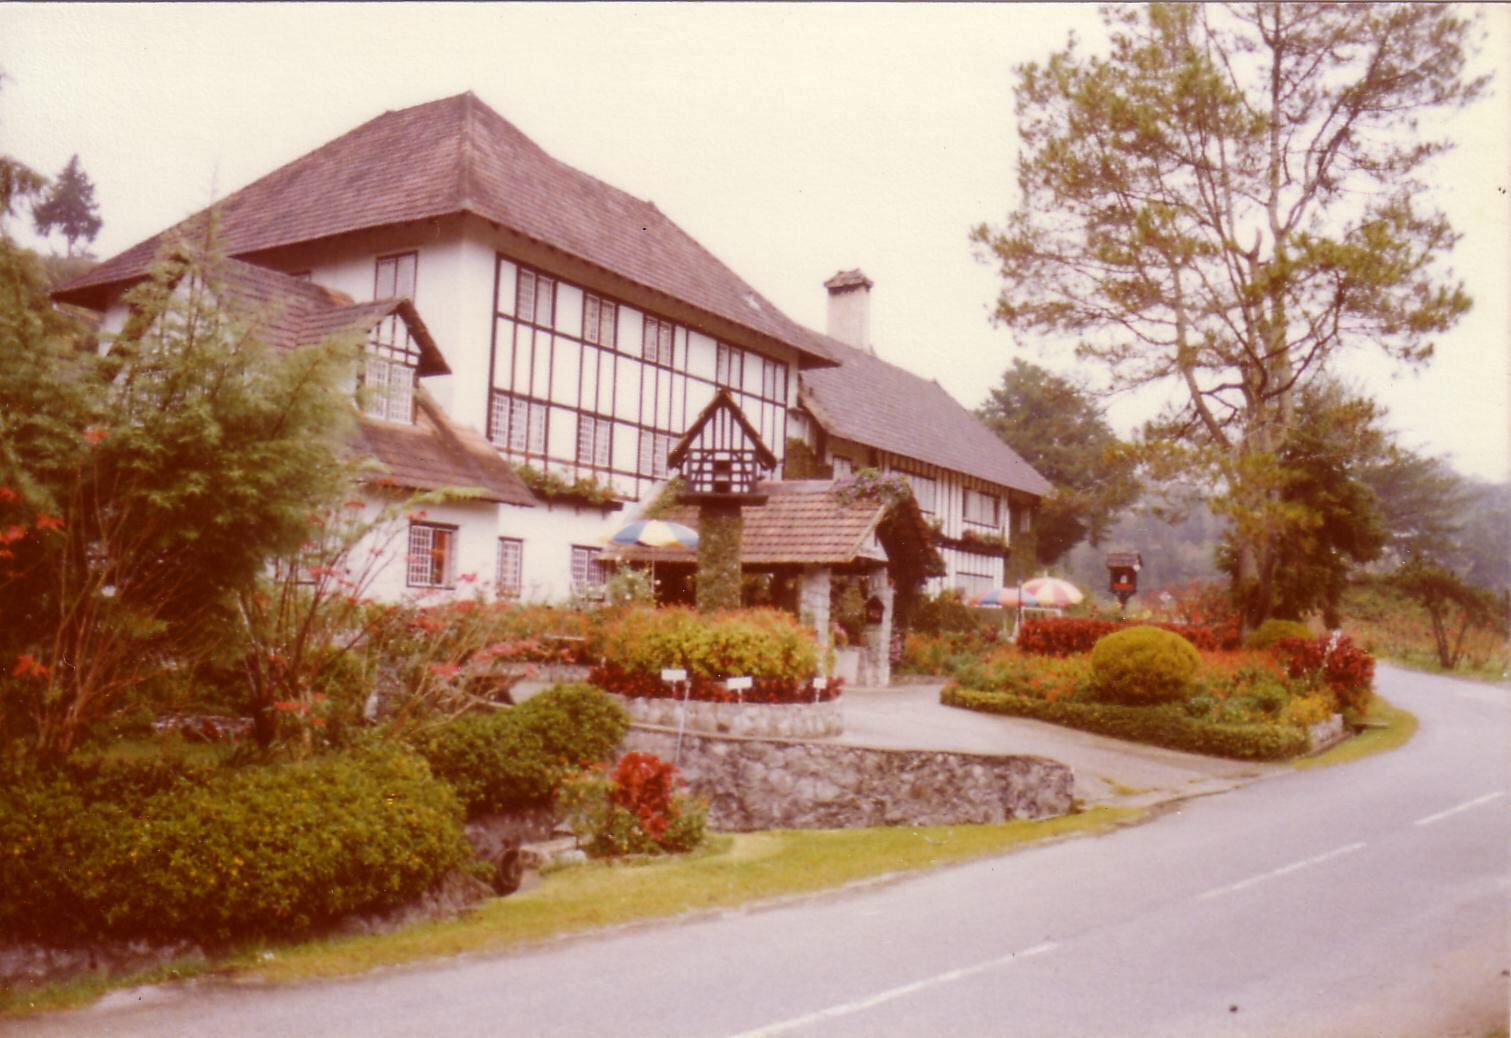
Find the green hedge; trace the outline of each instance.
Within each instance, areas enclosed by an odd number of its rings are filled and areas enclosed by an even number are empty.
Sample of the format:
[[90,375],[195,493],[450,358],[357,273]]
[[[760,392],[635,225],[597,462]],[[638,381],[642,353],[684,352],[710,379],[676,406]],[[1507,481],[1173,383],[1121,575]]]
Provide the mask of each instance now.
[[1303,623],[1295,621],[1270,618],[1264,621],[1256,630],[1249,635],[1244,644],[1246,648],[1257,650],[1268,650],[1284,639],[1312,640],[1313,636],[1309,628]]
[[549,803],[566,776],[585,765],[609,759],[629,726],[624,709],[590,685],[558,685],[515,707],[488,714],[465,716],[415,739],[415,749],[428,761],[435,774],[453,788],[470,815]]
[[190,939],[213,947],[247,939],[301,935],[353,912],[386,908],[416,895],[471,858],[456,797],[415,754],[392,744],[378,744],[297,764],[210,770],[163,765],[106,767],[12,778],[0,795],[0,934],[50,943],[108,938]]
[[1195,720],[1184,713],[1179,706],[1135,707],[1111,704],[1064,701],[1052,702],[1030,697],[949,687],[941,692],[942,704],[989,713],[1031,718],[1125,740],[1213,756],[1249,760],[1281,760],[1305,754],[1309,745],[1306,732],[1294,726],[1259,724],[1217,724]]
[[736,676],[791,678],[806,681],[818,672],[817,650],[813,632],[789,614],[773,609],[734,610],[706,615],[684,608],[633,608],[606,626],[603,638],[604,663],[632,674],[658,675],[662,669],[686,669],[690,676],[717,678]]

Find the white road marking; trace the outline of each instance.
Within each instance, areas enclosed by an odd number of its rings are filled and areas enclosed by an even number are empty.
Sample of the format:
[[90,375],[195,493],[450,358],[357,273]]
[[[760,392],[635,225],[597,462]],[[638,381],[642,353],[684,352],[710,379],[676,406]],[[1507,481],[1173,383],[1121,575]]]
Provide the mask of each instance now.
[[1207,900],[1233,893],[1282,876],[1361,850],[1367,846],[1363,841],[1337,848],[1317,856],[1289,864],[1266,873],[1254,876],[1229,885],[1207,891],[1197,896],[1196,900]]
[[1046,942],[1021,951],[942,973],[878,993],[863,999],[838,1005],[742,1033],[733,1038],[765,1038],[791,1031],[827,1020],[860,1012],[932,987],[955,981],[1021,960],[1046,953],[1059,946],[1053,942]]
[[1488,793],[1445,810],[1416,820],[1414,824],[1418,826],[1428,825],[1505,796],[1505,791]]

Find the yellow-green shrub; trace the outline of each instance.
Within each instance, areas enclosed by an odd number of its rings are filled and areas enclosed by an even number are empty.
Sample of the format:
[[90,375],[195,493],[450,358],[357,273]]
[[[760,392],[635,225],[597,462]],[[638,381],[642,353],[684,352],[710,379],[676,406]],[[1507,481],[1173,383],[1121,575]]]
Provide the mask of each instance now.
[[163,770],[111,791],[104,783],[65,772],[14,777],[0,795],[0,934],[49,942],[114,938],[181,939],[216,945],[252,938],[298,936],[348,914],[387,907],[420,893],[472,856],[462,831],[462,809],[451,790],[432,776],[423,759],[394,744],[378,744],[293,764],[186,772],[178,779]]
[[722,678],[732,676],[772,677],[805,680],[817,673],[817,652],[812,632],[787,613],[768,609],[736,610],[703,615],[686,608],[633,608],[606,626],[601,646],[606,665],[633,674],[657,674],[664,669],[686,669],[690,677]]
[[1200,654],[1192,644],[1178,634],[1152,626],[1138,626],[1114,632],[1098,640],[1092,650],[1093,681],[1098,698],[1104,701],[1136,705],[1147,705],[1179,699],[1185,694],[1201,663]]
[[1296,621],[1271,618],[1266,620],[1245,640],[1245,648],[1260,650],[1269,649],[1282,639],[1295,638],[1310,640],[1313,636],[1306,624]]

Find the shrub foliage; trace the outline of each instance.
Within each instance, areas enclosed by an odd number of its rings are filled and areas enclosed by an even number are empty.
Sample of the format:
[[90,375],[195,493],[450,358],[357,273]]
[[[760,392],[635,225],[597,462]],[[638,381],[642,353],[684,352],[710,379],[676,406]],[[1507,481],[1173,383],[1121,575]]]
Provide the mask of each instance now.
[[161,764],[57,769],[47,775],[15,776],[0,793],[0,856],[0,934],[56,943],[106,938],[191,939],[214,947],[253,938],[299,936],[350,913],[387,907],[418,894],[470,857],[457,798],[414,754],[391,743],[287,765],[215,770]]
[[487,714],[468,715],[416,737],[415,747],[436,774],[453,788],[470,815],[549,803],[569,773],[610,757],[629,726],[623,709],[591,685],[558,685],[516,707]]
[[1182,698],[1201,664],[1201,656],[1194,646],[1180,635],[1155,627],[1141,626],[1112,632],[1096,642],[1091,655],[1094,680],[1100,698],[1106,701],[1134,705],[1159,703]]

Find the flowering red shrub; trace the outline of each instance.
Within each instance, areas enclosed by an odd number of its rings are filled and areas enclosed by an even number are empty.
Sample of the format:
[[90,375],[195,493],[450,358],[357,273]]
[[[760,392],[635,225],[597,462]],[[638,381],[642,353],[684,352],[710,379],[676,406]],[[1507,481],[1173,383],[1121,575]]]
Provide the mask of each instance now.
[[1288,674],[1293,678],[1320,677],[1334,693],[1340,707],[1361,712],[1368,706],[1372,693],[1374,660],[1371,655],[1353,644],[1347,635],[1323,635],[1311,640],[1293,638],[1280,640],[1274,648],[1286,662]]
[[662,681],[658,674],[626,670],[614,664],[606,664],[590,669],[589,681],[603,690],[631,698],[684,698],[694,701],[786,704],[830,701],[840,696],[841,682],[832,678],[825,689],[814,689],[809,680],[790,677],[754,677],[752,687],[741,692],[731,691],[726,688],[723,680],[694,674],[690,676],[686,689],[676,688]]
[[632,752],[622,757],[612,774],[613,787],[610,793],[610,802],[628,811],[636,817],[645,833],[654,840],[659,840],[677,814],[673,800],[676,784],[676,768],[651,754]]
[[[1238,649],[1241,638],[1241,618],[1226,587],[1218,582],[1193,580],[1181,585],[1164,588],[1155,598],[1161,605],[1162,613],[1177,624],[1206,629],[1216,637],[1216,644],[1210,648],[1225,649]],[[1169,627],[1184,635],[1201,649],[1209,648],[1194,639],[1180,626]]]
[[1133,623],[1069,617],[1026,621],[1018,634],[1017,647],[1025,653],[1060,657],[1090,652],[1098,640],[1110,633],[1134,626],[1152,626],[1181,635],[1198,649],[1205,651],[1237,648],[1236,632],[1230,643],[1225,631],[1217,631],[1197,625],[1162,622]]

